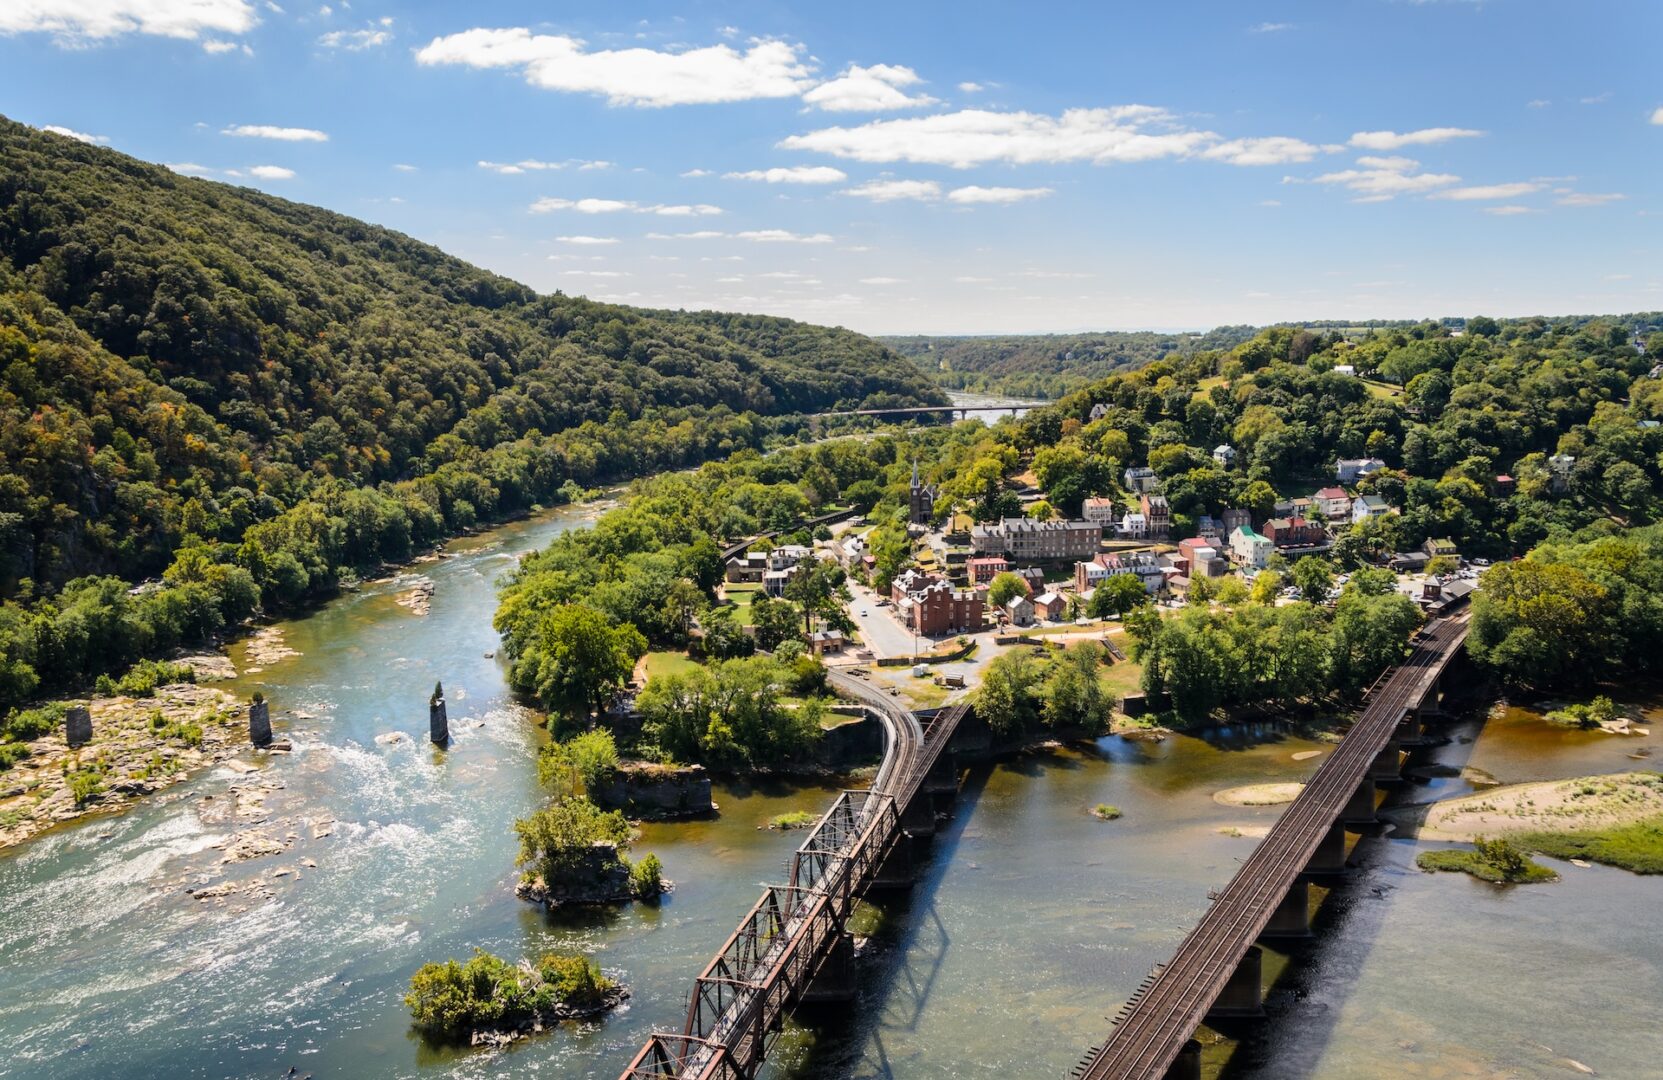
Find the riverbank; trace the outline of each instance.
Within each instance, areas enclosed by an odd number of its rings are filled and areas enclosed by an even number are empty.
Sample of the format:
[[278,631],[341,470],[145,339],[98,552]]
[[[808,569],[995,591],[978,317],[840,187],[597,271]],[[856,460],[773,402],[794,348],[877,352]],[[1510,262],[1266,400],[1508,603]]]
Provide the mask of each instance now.
[[1625,773],[1505,786],[1433,805],[1418,832],[1421,839],[1471,842],[1482,836],[1508,838],[1529,849],[1554,857],[1601,862],[1642,873],[1663,873],[1663,774],[1652,772]]
[[62,727],[27,744],[31,754],[0,774],[0,850],[20,844],[56,826],[91,815],[118,812],[147,795],[179,783],[201,768],[226,760],[249,746],[243,711],[231,695],[217,688],[188,683],[162,685],[149,697],[113,697],[67,702],[87,706],[92,720],[92,739],[81,747],[69,747]]

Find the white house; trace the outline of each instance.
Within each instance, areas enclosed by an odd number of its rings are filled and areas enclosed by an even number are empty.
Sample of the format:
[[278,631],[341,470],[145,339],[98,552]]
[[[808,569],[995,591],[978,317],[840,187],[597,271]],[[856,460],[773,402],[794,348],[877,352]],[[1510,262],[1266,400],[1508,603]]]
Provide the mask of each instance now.
[[1010,600],[1005,606],[1005,610],[1010,623],[1017,626],[1024,626],[1031,625],[1034,620],[1034,605],[1026,596],[1019,596]]
[[1134,539],[1145,539],[1148,535],[1148,525],[1146,517],[1141,513],[1127,513],[1123,517],[1116,529],[1118,535],[1123,538]]
[[1336,463],[1336,479],[1342,484],[1351,483],[1380,469],[1384,468],[1386,464],[1382,459],[1371,457],[1358,459],[1339,459]]
[[1215,462],[1219,467],[1227,469],[1231,467],[1236,459],[1237,453],[1234,448],[1227,444],[1221,444],[1213,450],[1212,455]]
[[1391,507],[1382,497],[1374,495],[1363,495],[1353,501],[1351,519],[1354,524],[1391,513]]
[[1240,565],[1257,570],[1265,568],[1274,549],[1274,545],[1270,540],[1249,527],[1241,525],[1230,534],[1230,549],[1232,558]]
[[1143,494],[1155,490],[1159,485],[1159,479],[1153,470],[1147,467],[1132,467],[1126,469],[1123,475],[1125,487],[1136,494]]
[[1348,520],[1352,512],[1352,498],[1344,489],[1336,486],[1330,486],[1319,490],[1312,498],[1313,504],[1324,516],[1327,521],[1334,522]]
[[1082,506],[1082,518],[1101,527],[1108,527],[1114,524],[1116,510],[1113,498],[1091,497],[1084,500]]
[[1355,366],[1350,364],[1338,364],[1332,369],[1334,373],[1347,376],[1356,376]]

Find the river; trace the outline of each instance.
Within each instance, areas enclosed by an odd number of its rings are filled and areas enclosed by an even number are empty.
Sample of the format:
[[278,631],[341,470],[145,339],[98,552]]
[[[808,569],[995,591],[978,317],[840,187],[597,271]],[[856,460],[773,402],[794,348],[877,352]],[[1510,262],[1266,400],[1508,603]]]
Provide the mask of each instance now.
[[[295,752],[260,759],[251,773],[220,765],[118,816],[83,820],[0,857],[0,1075],[35,1078],[242,1077],[468,1077],[495,1074],[613,1078],[653,1027],[678,1026],[692,979],[768,880],[778,880],[797,837],[756,828],[772,814],[829,803],[830,787],[718,785],[719,818],[645,827],[638,851],[657,851],[677,889],[663,902],[548,918],[511,895],[516,847],[510,824],[538,799],[533,767],[541,729],[509,700],[491,626],[495,580],[516,557],[593,514],[566,508],[449,545],[448,558],[413,568],[435,583],[431,614],[420,618],[394,603],[400,585],[370,585],[282,628],[295,656],[230,684],[241,697],[263,689]],[[1143,743],[1111,738],[975,769],[916,889],[887,913],[855,1007],[829,1019],[794,1072],[815,1077],[1062,1077],[1152,965],[1166,958],[1278,809],[1223,807],[1211,793],[1232,785],[1302,778],[1320,761],[1292,759],[1322,743],[1231,734]],[[1306,950],[1270,1000],[1278,1019],[1244,1049],[1231,1077],[1570,1077],[1572,1058],[1607,1076],[1663,1078],[1663,937],[1650,913],[1663,898],[1663,881],[1562,865],[1563,883],[1507,890],[1413,870],[1414,843],[1382,837],[1360,850],[1367,867],[1334,904],[1336,928]],[[510,957],[581,948],[634,988],[630,1005],[610,1017],[520,1043],[505,1054],[431,1049],[410,1033],[400,996],[416,966],[481,947]],[[1533,716],[1512,714],[1484,725],[1472,720],[1440,754],[1510,781],[1622,769],[1641,740],[1544,729]],[[225,838],[250,826],[293,841],[283,853],[219,869]],[[426,744],[426,696],[443,679],[456,741],[443,753]],[[191,899],[187,886],[260,878],[260,887],[216,900]],[[230,786],[272,787],[262,807],[249,801],[236,822]],[[1453,778],[1412,788],[1417,800],[1466,792]],[[1105,824],[1087,812],[1098,801],[1120,805],[1125,817]]]

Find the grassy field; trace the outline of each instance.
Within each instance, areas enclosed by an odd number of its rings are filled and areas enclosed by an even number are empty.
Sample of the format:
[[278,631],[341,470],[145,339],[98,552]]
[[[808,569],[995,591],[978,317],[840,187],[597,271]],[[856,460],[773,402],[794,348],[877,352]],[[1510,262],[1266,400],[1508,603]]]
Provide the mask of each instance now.
[[1141,690],[1140,682],[1142,671],[1141,665],[1129,660],[1115,663],[1105,668],[1101,677],[1104,686],[1117,700],[1122,696],[1129,693],[1135,693]]
[[1641,874],[1663,874],[1663,817],[1623,825],[1573,832],[1529,832],[1518,834],[1515,839],[1521,846],[1553,858],[1586,860],[1613,866]]
[[730,583],[724,587],[724,596],[734,605],[735,613],[741,626],[750,623],[750,609],[754,598],[762,593],[762,585],[753,583]]
[[1481,880],[1497,884],[1542,882],[1556,880],[1558,875],[1553,871],[1525,857],[1518,865],[1506,866],[1499,865],[1484,856],[1479,850],[1441,849],[1421,852],[1417,857],[1416,864],[1420,869],[1431,872],[1463,872]]
[[1390,400],[1400,397],[1402,393],[1400,389],[1390,384],[1369,379],[1360,379],[1367,387],[1370,394],[1377,399]]
[[649,679],[662,675],[691,670],[699,665],[684,654],[679,652],[656,651],[647,653],[645,667]]

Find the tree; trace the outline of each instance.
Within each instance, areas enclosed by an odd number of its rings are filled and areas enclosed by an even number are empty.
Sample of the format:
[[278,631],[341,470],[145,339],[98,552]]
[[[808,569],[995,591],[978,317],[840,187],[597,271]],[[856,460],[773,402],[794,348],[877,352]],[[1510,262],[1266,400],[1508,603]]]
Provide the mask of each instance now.
[[1272,605],[1283,587],[1283,575],[1274,569],[1266,568],[1258,573],[1254,578],[1249,597],[1254,604]]
[[1089,614],[1094,618],[1101,619],[1113,616],[1121,616],[1148,602],[1148,594],[1139,577],[1133,574],[1115,574],[1100,582],[1093,591],[1090,602]]
[[1040,712],[1037,697],[1041,676],[1039,666],[1027,649],[1017,649],[995,658],[986,668],[982,685],[976,694],[976,710],[979,717],[986,721],[995,733],[1003,737],[1017,735],[1035,728]]
[[815,617],[848,625],[839,593],[845,578],[845,571],[833,561],[822,559],[810,559],[799,565],[784,589],[786,598],[796,602],[802,610],[805,634],[813,632]]
[[1010,600],[1027,595],[1028,587],[1025,581],[1019,576],[1008,571],[997,574],[989,584],[987,599],[988,605],[993,608],[1003,608]]
[[1559,683],[1581,684],[1597,676],[1612,652],[1610,591],[1575,566],[1533,558],[1493,567],[1484,575],[1482,590],[1475,598],[1468,648],[1474,659],[1498,671],[1509,682],[1528,687],[1549,687]]
[[1409,636],[1421,623],[1423,616],[1412,600],[1400,593],[1371,594],[1353,590],[1347,585],[1336,605],[1331,637],[1333,674],[1339,685],[1352,689],[1363,689],[1385,669],[1402,660],[1407,650]]
[[1304,600],[1313,603],[1320,603],[1326,600],[1332,587],[1334,574],[1332,566],[1326,559],[1312,555],[1307,555],[1295,561],[1291,569],[1291,576],[1294,586],[1298,588]]
[[1094,733],[1106,729],[1113,705],[1102,684],[1100,670],[1105,650],[1097,643],[1087,641],[1070,646],[1053,655],[1045,681],[1041,713],[1044,723],[1050,727],[1081,727]]
[[772,651],[782,643],[796,638],[799,632],[799,617],[797,607],[789,601],[758,595],[753,601],[751,607],[751,619],[754,630],[756,647],[766,651]]
[[601,712],[632,675],[635,662],[648,649],[643,636],[630,624],[615,626],[603,614],[583,604],[566,604],[549,611],[538,623],[534,637],[514,664],[511,677],[516,688],[534,695],[546,707],[576,718]]

